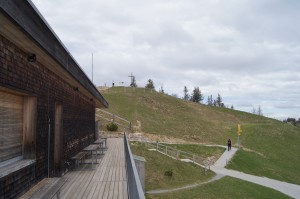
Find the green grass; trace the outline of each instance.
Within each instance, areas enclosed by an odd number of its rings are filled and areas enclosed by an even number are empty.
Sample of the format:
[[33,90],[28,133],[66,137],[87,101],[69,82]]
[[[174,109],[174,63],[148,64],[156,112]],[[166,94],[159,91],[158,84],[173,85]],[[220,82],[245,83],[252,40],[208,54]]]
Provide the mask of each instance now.
[[182,139],[193,142],[219,144],[226,145],[229,136],[235,144],[237,139],[236,128],[237,124],[240,124],[243,131],[241,136],[242,146],[256,152],[241,151],[234,157],[228,168],[239,170],[251,174],[264,176],[293,183],[300,184],[300,143],[300,128],[271,119],[239,111],[232,110],[224,108],[212,107],[184,101],[167,95],[142,89],[132,89],[126,88],[126,93],[123,88],[118,87],[102,92],[105,98],[109,101],[110,105],[109,111],[132,121],[135,126],[139,120],[141,123],[141,131],[146,133],[169,136]]
[[169,146],[170,146],[179,150],[180,150],[194,154],[199,155],[197,156],[205,157],[205,158],[214,156],[216,160],[224,153],[225,149],[221,147],[212,147],[204,146],[193,144],[169,144]]
[[248,173],[260,176],[265,176],[271,178],[298,184],[300,184],[300,172],[299,168],[300,162],[299,136],[299,130],[288,124],[274,124],[270,125],[266,124],[267,125],[253,126],[249,125],[245,127],[246,132],[242,140],[243,145],[252,146],[252,149],[261,153],[259,154],[242,150],[238,151],[236,155],[228,166],[228,168],[242,171]]
[[[195,165],[191,163],[186,163],[170,158],[155,151],[150,151],[146,148],[144,144],[137,142],[132,142],[130,146],[133,154],[141,156],[145,158],[147,162],[146,163],[146,190],[164,189],[180,187],[185,185],[192,184],[205,181],[213,177],[215,175],[211,172],[207,172],[207,175],[205,175],[204,169]],[[168,170],[173,170],[173,176],[169,177],[164,175],[165,171],[170,171]]]
[[227,199],[237,198],[248,199],[257,199],[268,198],[285,199],[289,197],[275,190],[271,189],[258,185],[248,182],[233,178],[229,177],[226,177],[214,182],[200,186],[196,188],[190,189],[164,194],[150,195],[145,195],[149,199],[207,199],[220,199],[218,198]]
[[137,125],[137,121],[141,121],[141,131],[148,133],[162,135],[177,137],[190,141],[219,144],[226,144],[228,137],[233,136],[232,132],[236,129],[237,124],[244,124],[249,123],[253,124],[270,123],[278,122],[277,121],[270,119],[239,111],[236,111],[225,108],[212,107],[178,99],[161,93],[153,92],[141,88],[135,89],[126,88],[126,92],[124,92],[124,88],[116,87],[102,93],[109,102],[110,106],[108,110],[133,122],[133,125]]

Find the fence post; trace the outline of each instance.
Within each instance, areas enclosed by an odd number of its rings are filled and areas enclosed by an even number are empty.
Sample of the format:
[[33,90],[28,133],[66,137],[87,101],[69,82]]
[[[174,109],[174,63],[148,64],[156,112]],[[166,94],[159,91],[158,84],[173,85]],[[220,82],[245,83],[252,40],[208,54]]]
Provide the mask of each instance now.
[[179,159],[179,150],[177,150],[177,159]]
[[113,113],[113,124],[115,121],[115,115]]
[[166,156],[167,154],[167,145],[166,147]]
[[158,148],[158,140],[156,143],[156,150],[159,151]]
[[193,153],[193,163],[195,163],[195,155]]

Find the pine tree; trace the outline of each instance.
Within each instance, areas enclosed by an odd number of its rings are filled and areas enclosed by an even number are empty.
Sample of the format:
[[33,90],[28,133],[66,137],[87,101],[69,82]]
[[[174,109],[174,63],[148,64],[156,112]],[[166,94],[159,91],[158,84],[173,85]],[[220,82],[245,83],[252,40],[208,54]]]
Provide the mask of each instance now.
[[193,94],[191,98],[191,101],[198,103],[201,103],[203,100],[203,96],[199,88],[200,87],[195,87],[193,91]]
[[160,93],[164,93],[163,85],[161,85],[161,87],[159,91]]
[[188,90],[186,86],[184,86],[184,91],[183,89],[184,95],[183,99],[187,101],[188,99],[189,101],[190,96],[189,98]]
[[154,89],[155,89],[154,85],[153,80],[149,79],[145,87],[145,88]]
[[216,103],[218,107],[222,107],[222,103],[223,105],[224,107],[224,104],[222,102],[222,99],[220,94],[218,92],[218,96],[216,100]]
[[213,106],[213,102],[212,95],[211,95],[207,97],[207,105],[212,106]]
[[215,100],[213,100],[213,106],[217,107],[215,106],[217,106],[217,101]]
[[257,111],[257,115],[263,116],[262,110],[260,104]]

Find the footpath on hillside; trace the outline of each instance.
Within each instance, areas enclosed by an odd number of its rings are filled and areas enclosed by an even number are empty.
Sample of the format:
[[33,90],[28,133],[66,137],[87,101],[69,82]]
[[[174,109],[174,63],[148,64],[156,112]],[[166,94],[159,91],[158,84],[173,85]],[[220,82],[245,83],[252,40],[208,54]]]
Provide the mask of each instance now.
[[300,199],[300,185],[297,185],[272,179],[246,174],[242,172],[226,169],[225,167],[238,150],[238,149],[233,147],[231,151],[225,151],[222,156],[218,159],[212,167],[211,165],[211,170],[218,174],[220,174],[226,176],[230,176],[257,184],[270,188],[274,189],[283,193],[291,197],[298,199]]
[[[171,192],[186,189],[192,188],[205,184],[218,180],[225,176],[230,176],[267,187],[281,192],[291,197],[298,199],[300,199],[300,185],[297,185],[289,183],[263,177],[256,176],[233,170],[227,169],[225,167],[227,164],[233,157],[238,150],[238,149],[233,147],[232,146],[231,151],[225,151],[219,159],[215,162],[213,166],[209,168],[217,174],[217,175],[209,181],[197,184],[188,185],[183,187],[171,189],[159,190],[155,190],[149,191],[146,193],[151,194],[157,194]],[[226,146],[222,146],[222,147],[227,148]]]

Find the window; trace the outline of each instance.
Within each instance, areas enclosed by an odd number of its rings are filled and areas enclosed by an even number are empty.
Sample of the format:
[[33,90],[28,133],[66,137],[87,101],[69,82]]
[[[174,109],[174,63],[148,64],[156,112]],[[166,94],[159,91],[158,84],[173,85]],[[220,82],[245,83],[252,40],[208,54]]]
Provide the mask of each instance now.
[[2,162],[22,155],[23,129],[23,97],[16,95],[0,91],[0,162]]
[[15,160],[26,159],[31,159],[35,157],[34,146],[35,125],[36,103],[36,98],[31,96],[25,95],[20,94],[22,93],[10,92],[6,91],[8,90],[0,90],[0,166]]

